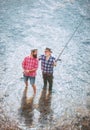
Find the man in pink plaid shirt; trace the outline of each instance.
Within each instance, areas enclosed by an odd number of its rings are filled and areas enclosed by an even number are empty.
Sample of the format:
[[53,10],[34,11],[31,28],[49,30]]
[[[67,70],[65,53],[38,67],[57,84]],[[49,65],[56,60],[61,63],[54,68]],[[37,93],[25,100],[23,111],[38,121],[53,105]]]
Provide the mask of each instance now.
[[36,72],[38,68],[38,64],[37,53],[37,49],[33,49],[32,51],[31,49],[31,53],[30,56],[25,57],[22,63],[23,72],[25,84],[27,88],[28,86],[28,78],[30,80],[30,84],[31,84],[33,88],[34,94],[36,94],[36,87],[35,82]]

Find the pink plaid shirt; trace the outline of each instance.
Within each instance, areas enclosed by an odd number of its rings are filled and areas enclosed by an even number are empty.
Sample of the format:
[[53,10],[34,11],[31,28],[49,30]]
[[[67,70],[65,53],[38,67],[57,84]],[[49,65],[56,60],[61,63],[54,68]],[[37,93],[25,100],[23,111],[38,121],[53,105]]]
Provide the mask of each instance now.
[[29,70],[36,69],[36,70],[31,72],[25,73],[23,73],[27,76],[35,77],[36,75],[36,71],[38,67],[38,59],[28,56],[26,57],[25,58],[23,62],[22,61],[22,66],[24,70]]

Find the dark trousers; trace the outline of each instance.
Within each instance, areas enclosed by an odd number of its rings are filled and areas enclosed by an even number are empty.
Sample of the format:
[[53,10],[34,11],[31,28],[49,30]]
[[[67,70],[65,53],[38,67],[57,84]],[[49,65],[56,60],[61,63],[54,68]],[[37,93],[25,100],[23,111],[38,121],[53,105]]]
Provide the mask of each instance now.
[[53,74],[49,74],[43,73],[43,77],[44,87],[45,89],[47,87],[47,83],[49,83],[49,91],[53,90],[52,89],[53,81]]

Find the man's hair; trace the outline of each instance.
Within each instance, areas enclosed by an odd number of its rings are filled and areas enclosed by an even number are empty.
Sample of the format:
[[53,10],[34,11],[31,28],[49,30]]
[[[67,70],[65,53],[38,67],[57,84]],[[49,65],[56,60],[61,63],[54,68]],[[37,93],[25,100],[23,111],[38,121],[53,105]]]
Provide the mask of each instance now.
[[37,49],[33,49],[32,48],[31,53],[35,53],[33,52],[37,51]]
[[47,50],[52,53],[52,50],[51,49],[47,47],[47,48],[44,49]]

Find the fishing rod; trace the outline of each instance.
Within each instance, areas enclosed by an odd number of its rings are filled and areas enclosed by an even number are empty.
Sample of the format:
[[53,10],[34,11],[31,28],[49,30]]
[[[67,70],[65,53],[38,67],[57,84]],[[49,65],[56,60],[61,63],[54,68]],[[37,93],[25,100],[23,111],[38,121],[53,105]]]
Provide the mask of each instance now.
[[74,31],[69,39],[66,43],[64,47],[60,53],[59,54],[56,60],[56,62],[62,59],[59,59],[62,54],[67,46],[70,42],[76,32],[80,26],[82,22],[82,19]]

